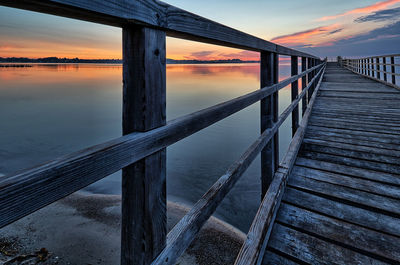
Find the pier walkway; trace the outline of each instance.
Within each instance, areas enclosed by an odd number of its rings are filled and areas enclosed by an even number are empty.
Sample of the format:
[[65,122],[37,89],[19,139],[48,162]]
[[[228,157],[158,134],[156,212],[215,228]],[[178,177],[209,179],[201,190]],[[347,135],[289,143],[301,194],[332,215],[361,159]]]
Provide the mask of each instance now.
[[302,144],[287,184],[272,230],[263,264],[400,264],[400,90],[379,83],[356,74],[333,63],[328,63],[324,77],[317,95]]

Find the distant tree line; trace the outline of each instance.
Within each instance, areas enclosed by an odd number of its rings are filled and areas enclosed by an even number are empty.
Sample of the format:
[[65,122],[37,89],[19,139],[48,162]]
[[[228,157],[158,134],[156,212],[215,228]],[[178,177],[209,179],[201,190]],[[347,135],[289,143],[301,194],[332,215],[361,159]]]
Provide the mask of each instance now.
[[[0,63],[89,63],[112,64],[121,64],[123,60],[119,59],[86,59],[72,58],[74,59],[67,58],[49,57],[33,59],[34,58],[18,57],[0,57]],[[167,59],[166,62],[168,64],[201,64],[224,63],[256,63],[260,61],[246,61],[239,59],[210,60],[181,60]]]

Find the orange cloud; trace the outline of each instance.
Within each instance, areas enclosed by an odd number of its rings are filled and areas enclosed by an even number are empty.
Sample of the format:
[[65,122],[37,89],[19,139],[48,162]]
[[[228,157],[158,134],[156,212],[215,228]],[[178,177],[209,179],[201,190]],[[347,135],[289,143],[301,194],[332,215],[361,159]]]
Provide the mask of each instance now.
[[271,40],[272,41],[279,44],[291,46],[308,44],[312,46],[312,39],[318,36],[319,37],[328,35],[333,34],[340,31],[341,30],[340,25],[341,24],[331,24],[333,25],[323,26],[304,31],[282,36],[276,37]]
[[356,14],[360,14],[373,12],[385,9],[390,6],[400,2],[400,0],[386,0],[388,1],[383,1],[364,7],[358,8],[351,10],[347,11],[343,13],[331,16],[327,16],[319,18],[317,21],[324,21],[331,20],[348,15]]

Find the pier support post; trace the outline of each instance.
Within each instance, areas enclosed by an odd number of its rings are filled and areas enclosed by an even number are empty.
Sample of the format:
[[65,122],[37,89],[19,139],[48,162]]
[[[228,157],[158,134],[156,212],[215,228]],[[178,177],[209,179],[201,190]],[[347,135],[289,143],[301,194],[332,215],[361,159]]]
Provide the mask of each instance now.
[[[121,265],[141,265],[150,264],[153,260],[165,246],[166,238],[166,153],[164,149],[124,168],[122,172],[122,217],[121,246]],[[166,51],[165,47],[166,35],[164,31],[138,26],[123,27],[123,135],[135,132],[144,132],[165,125],[166,121]]]
[[378,56],[376,59],[376,64],[377,78],[378,79],[380,80],[380,75],[381,77],[380,72],[380,60]]
[[392,84],[394,84],[395,86],[396,82],[396,76],[394,75],[395,71],[395,60],[393,56],[391,58],[391,66],[392,80]]
[[386,57],[384,57],[382,58],[383,68],[383,72],[384,70],[383,77],[385,82],[387,82],[387,68],[386,61]]
[[[312,89],[311,86],[307,94],[307,102],[309,103],[310,100],[312,95]],[[311,58],[307,58],[307,67],[308,69],[312,68],[312,60]],[[312,79],[312,72],[311,72],[307,74],[307,81],[309,84]]]
[[[276,167],[276,149],[275,138],[274,136],[261,152],[261,198],[262,200],[272,180]],[[277,81],[276,73],[277,69],[275,69],[277,64],[276,60],[279,58],[270,52],[261,52],[260,65],[260,84],[261,88],[272,85],[273,83]],[[277,112],[278,96],[273,94],[262,100],[260,104],[260,110],[261,134],[267,129],[273,126],[274,121],[277,121],[278,116]]]
[[[307,106],[307,95],[305,95],[302,99],[302,116],[303,116],[306,110]],[[302,57],[301,62],[301,68],[302,72],[306,71],[307,67],[307,59],[306,57]],[[304,90],[306,88],[307,84],[307,80],[306,76],[303,76],[302,79],[302,90]]]
[[[292,114],[292,136],[294,136],[299,126],[299,107],[298,105],[293,109]],[[296,56],[291,56],[291,75],[293,76],[298,74],[298,57]],[[291,100],[292,102],[297,98],[298,94],[298,80],[295,81],[291,83]]]
[[371,65],[370,60],[371,59],[367,58],[367,67],[368,71],[367,75],[370,76],[371,76]]

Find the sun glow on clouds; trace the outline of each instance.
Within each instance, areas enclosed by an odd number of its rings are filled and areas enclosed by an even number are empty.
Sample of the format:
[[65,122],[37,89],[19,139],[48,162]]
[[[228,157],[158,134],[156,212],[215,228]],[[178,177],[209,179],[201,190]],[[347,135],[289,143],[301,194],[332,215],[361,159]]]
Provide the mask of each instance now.
[[343,13],[331,16],[325,16],[318,19],[317,21],[324,21],[331,20],[350,15],[354,15],[361,14],[370,13],[386,9],[388,7],[400,2],[400,0],[389,0],[385,1],[382,1],[365,7],[357,8],[344,12]]
[[[400,18],[396,17],[389,19],[373,19],[369,20],[364,18],[375,15],[380,12],[388,12],[385,11],[388,7],[393,8],[400,6],[400,0],[389,0],[376,3],[365,7],[357,8],[335,15],[322,17],[316,20],[321,23],[326,23],[326,21],[333,21],[332,24],[327,24],[307,30],[273,38],[271,41],[279,44],[297,48],[327,47],[335,45],[338,41],[342,41],[356,37],[386,26],[400,20]],[[385,38],[385,36],[376,36],[375,40]]]

